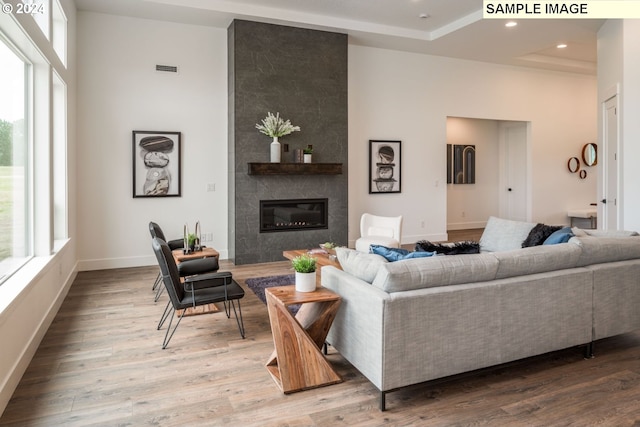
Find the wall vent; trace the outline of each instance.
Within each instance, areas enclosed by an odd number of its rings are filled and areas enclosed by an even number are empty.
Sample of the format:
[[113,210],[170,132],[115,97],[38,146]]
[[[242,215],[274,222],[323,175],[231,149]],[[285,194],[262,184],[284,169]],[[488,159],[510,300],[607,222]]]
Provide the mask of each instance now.
[[177,66],[163,65],[156,65],[156,71],[163,72],[177,73],[178,72],[178,68]]

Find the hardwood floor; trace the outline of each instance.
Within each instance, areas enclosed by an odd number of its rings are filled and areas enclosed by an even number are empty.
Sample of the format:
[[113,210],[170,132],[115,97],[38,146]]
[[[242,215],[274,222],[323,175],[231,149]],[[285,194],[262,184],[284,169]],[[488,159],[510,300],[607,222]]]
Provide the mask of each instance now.
[[583,360],[581,348],[573,348],[462,376],[403,389],[387,395],[387,412],[378,411],[378,390],[330,347],[328,357],[345,382],[285,396],[272,380],[264,365],[273,349],[267,309],[245,285],[246,278],[291,273],[289,261],[236,267],[223,260],[222,268],[230,270],[247,292],[241,304],[248,338],[241,340],[234,318],[227,319],[223,312],[185,318],[166,350],[160,349],[165,330],[157,331],[156,326],[167,299],[166,294],[155,304],[151,287],[158,268],[149,267],[87,272],[80,273],[0,420],[0,426],[338,426],[478,426],[640,426],[640,331],[597,342],[595,359]]

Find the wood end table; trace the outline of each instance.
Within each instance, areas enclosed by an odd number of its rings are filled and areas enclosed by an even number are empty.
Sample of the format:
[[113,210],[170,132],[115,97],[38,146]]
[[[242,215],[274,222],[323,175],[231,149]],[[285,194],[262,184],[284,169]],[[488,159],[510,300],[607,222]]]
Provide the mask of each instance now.
[[[321,350],[331,325],[337,313],[341,300],[340,296],[325,288],[320,287],[312,292],[297,292],[294,285],[267,288],[265,292],[275,349],[265,366],[280,389],[286,394],[342,382],[342,378],[335,372]],[[294,317],[287,307],[296,304],[301,304],[300,309]]]

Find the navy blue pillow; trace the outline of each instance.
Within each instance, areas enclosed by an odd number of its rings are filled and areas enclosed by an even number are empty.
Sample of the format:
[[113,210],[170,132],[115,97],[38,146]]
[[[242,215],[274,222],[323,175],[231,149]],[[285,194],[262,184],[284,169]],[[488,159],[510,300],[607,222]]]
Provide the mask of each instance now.
[[398,261],[406,259],[419,258],[424,257],[428,257],[432,256],[436,254],[436,252],[432,252],[422,251],[411,252],[405,249],[399,248],[391,248],[380,245],[370,245],[370,252],[376,254],[381,255],[390,262]]
[[543,243],[543,245],[555,244],[564,243],[568,242],[570,238],[574,236],[571,230],[571,227],[564,227],[556,231],[549,236]]

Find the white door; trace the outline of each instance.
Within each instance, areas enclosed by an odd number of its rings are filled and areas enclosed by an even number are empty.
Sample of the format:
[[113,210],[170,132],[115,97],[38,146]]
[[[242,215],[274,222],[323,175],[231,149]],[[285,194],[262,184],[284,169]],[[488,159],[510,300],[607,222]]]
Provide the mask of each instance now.
[[501,162],[500,185],[501,189],[500,196],[500,217],[520,221],[527,221],[527,122],[500,122],[500,141]]
[[602,157],[603,173],[603,192],[600,209],[602,213],[602,218],[599,222],[600,228],[608,230],[616,230],[618,227],[618,158],[618,105],[617,96],[613,96],[604,103],[603,145],[601,152]]

